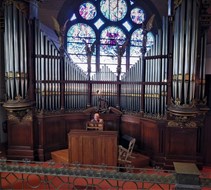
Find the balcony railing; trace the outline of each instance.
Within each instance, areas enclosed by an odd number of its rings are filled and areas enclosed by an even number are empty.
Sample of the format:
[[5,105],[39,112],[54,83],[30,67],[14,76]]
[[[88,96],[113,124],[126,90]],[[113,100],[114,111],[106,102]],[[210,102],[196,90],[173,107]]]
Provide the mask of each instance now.
[[[174,189],[176,182],[176,174],[174,170],[164,170],[157,168],[148,169],[140,168],[134,168],[130,167],[126,168],[120,167],[110,167],[103,165],[91,165],[69,164],[60,164],[52,162],[34,162],[26,160],[24,161],[11,161],[4,159],[0,159],[0,178],[1,176],[0,185],[0,189],[150,189],[148,190],[157,189]],[[201,189],[206,188],[211,188],[211,171],[210,173],[202,174],[200,176],[200,183]]]

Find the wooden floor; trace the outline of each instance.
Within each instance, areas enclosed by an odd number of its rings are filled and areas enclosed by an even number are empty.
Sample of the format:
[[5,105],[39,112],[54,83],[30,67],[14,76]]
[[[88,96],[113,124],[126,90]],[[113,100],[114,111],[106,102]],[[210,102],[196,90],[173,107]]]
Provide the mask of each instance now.
[[[149,157],[146,156],[139,153],[133,153],[132,155],[134,158],[130,160],[132,161],[131,166],[135,167],[136,168],[140,168],[149,167],[149,159],[150,161]],[[54,162],[59,163],[68,163],[68,149],[62,149],[64,150],[55,151],[51,153],[52,159]]]
[[[149,167],[149,157],[146,156],[138,153],[133,153],[133,157],[135,157],[132,161],[132,165],[137,168]],[[52,155],[52,160],[58,163],[58,162],[61,163],[68,163],[68,149],[65,149],[61,150],[52,152],[51,157]],[[6,158],[6,145],[4,144],[0,144],[0,158]]]
[[52,152],[51,153],[52,160],[57,163],[66,163],[64,164],[69,163],[68,156],[68,149],[63,149],[61,150],[60,150]]

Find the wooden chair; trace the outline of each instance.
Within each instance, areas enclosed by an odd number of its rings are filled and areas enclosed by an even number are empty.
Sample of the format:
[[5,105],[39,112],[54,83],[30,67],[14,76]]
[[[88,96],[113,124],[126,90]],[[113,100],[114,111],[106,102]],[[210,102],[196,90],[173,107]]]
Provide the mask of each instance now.
[[128,148],[126,148],[121,145],[119,145],[118,152],[118,164],[119,166],[123,166],[130,165],[132,163],[132,159],[136,157],[131,156],[133,155],[132,154],[136,140],[136,139],[131,137],[130,141],[129,142]]
[[97,123],[89,121],[86,123],[86,130],[99,130],[103,131],[103,123]]

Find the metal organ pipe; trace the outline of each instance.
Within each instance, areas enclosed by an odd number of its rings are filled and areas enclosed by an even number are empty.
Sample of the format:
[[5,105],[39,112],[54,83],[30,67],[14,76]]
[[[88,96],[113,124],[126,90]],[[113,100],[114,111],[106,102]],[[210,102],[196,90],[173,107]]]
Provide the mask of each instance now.
[[[167,55],[167,50],[168,44],[167,46],[168,38],[168,19],[167,17],[163,17],[163,25],[162,32],[163,30],[162,35],[163,35],[162,42],[162,55]],[[166,85],[162,85],[161,87],[161,91],[160,93],[161,99],[160,103],[161,107],[161,115],[164,115],[165,111],[166,97],[167,92],[167,88]],[[167,82],[167,58],[163,58],[165,59],[162,59],[162,69],[161,78],[161,82]]]
[[178,58],[179,56],[178,49],[179,45],[178,47],[179,41],[179,11],[180,10],[176,11],[175,15],[174,30],[175,37],[174,38],[174,49],[173,47],[174,51],[173,56],[174,56],[173,58],[174,62],[173,67],[173,93],[174,97],[173,97],[174,99],[178,98],[178,78],[179,72],[178,67],[179,69],[179,65],[178,61],[179,62]]
[[7,98],[11,100],[15,100],[18,97],[24,99],[27,95],[28,86],[27,81],[27,60],[26,56],[27,54],[26,45],[27,47],[26,40],[26,23],[27,25],[26,19],[22,12],[18,9],[16,8],[15,4],[10,2],[6,2],[5,11],[5,31],[4,35],[5,41],[5,70],[6,84],[6,88]]
[[199,14],[197,6],[197,0],[190,1],[188,0],[184,0],[177,8],[175,14],[175,21],[174,40],[174,44],[173,71],[174,75],[173,86],[173,99],[179,99],[182,104],[190,104],[195,97],[195,80],[196,70],[197,54],[198,22]]
[[9,9],[7,8],[5,8],[5,18],[8,18],[6,19],[5,20],[5,30],[4,37],[5,39],[8,43],[4,43],[5,51],[5,59],[6,57],[8,61],[6,65],[5,63],[5,70],[6,86],[7,98],[11,98],[10,76],[10,63],[9,58],[10,60],[9,51],[9,44],[10,44],[9,41],[10,40],[9,35],[9,24],[10,26],[9,20],[10,16],[9,15]]
[[185,26],[184,28],[185,22],[184,23],[185,14],[185,10],[186,12],[185,5],[185,1],[182,2],[179,20],[179,26],[180,30],[179,35],[180,35],[179,40],[180,38],[179,47],[179,60],[178,64],[179,68],[178,77],[178,89],[179,93],[178,94],[178,98],[184,102],[185,99],[183,94],[185,90],[184,87],[184,56],[185,34]]
[[8,61],[9,69],[8,73],[9,85],[9,89],[8,91],[10,92],[10,96],[7,98],[14,100],[15,96],[15,90],[14,92],[15,88],[14,84],[15,76],[15,72],[13,62],[13,58],[14,54],[13,49],[13,33],[12,24],[13,18],[12,14],[13,16],[12,10],[13,10],[11,6],[8,6],[8,18],[4,20],[8,20],[8,31],[7,29],[8,35],[8,59],[9,57]]
[[192,94],[191,100],[195,98],[196,98],[195,92],[195,88],[196,82],[195,84],[196,74],[197,55],[198,39],[198,29],[199,15],[199,11],[197,7],[197,1],[195,0],[192,3],[192,7],[193,16],[191,17],[192,19],[192,35],[191,52],[191,72],[190,70],[192,85],[192,93],[189,94]]
[[[54,110],[60,108],[60,88],[61,82],[65,82],[65,109],[69,109],[71,110],[76,109],[85,108],[87,104],[87,94],[88,83],[86,83],[87,77],[82,70],[73,63],[72,63],[70,59],[65,56],[64,63],[65,70],[65,74],[64,81],[58,81],[61,79],[60,74],[60,65],[59,58],[60,54],[54,44],[50,43],[48,39],[43,32],[41,43],[41,50],[40,54],[41,60],[39,65],[41,65],[36,68],[40,69],[40,77],[37,78],[42,85],[41,91],[45,91],[45,82],[46,86],[47,93],[42,94],[43,101],[51,95],[47,104],[44,102],[41,104],[44,109],[50,109]],[[123,95],[121,98],[121,104],[125,110],[129,111],[136,112],[140,111],[141,103],[141,97],[140,95],[142,87],[141,83],[142,81],[142,77],[139,73],[143,71],[143,66],[141,61],[140,61],[133,65],[125,75],[123,75],[121,81],[124,81],[126,83],[121,85],[121,92]],[[91,80],[92,84],[92,105],[97,105],[97,101],[99,96],[101,96],[107,99],[112,106],[117,100],[115,99],[116,95],[115,93],[117,85],[114,83],[108,83],[108,81],[116,81],[116,76],[110,70],[107,66],[103,66],[99,72],[92,76]],[[145,100],[146,108],[148,112],[158,112],[159,108],[159,104],[157,101],[157,96],[159,89],[156,85],[146,85],[146,93]],[[148,60],[146,66],[145,75],[146,73],[146,81],[151,82],[159,82],[160,73],[155,74],[159,68],[161,63],[160,60],[155,61],[151,60]],[[153,52],[158,51],[153,55],[159,54],[159,48],[158,44],[154,47]],[[157,37],[157,43],[159,42],[159,37]],[[100,92],[99,94],[95,93],[99,90]],[[45,52],[45,55],[42,53]],[[55,95],[55,98],[52,96]]]
[[22,16],[21,12],[18,12],[19,25],[21,26],[22,30],[19,30],[19,35],[20,43],[19,47],[20,51],[19,53],[20,57],[19,55],[20,65],[20,92],[21,90],[20,94],[23,96],[25,95],[24,88],[24,77],[25,79],[24,74],[25,74],[24,71],[24,65],[25,67],[24,58],[24,43],[23,45],[24,41],[24,35],[23,37],[24,30],[23,28],[24,24],[23,15]]
[[[184,73],[184,78],[185,76],[184,83],[184,94],[185,100],[184,98],[184,103],[187,104],[191,101],[190,98],[190,88],[189,90],[190,82],[190,74],[191,76],[190,69],[190,49],[191,39],[191,35],[186,35],[185,44],[185,61],[184,68],[185,66]],[[191,28],[191,15],[187,14],[186,17],[186,26],[185,24],[186,33],[190,34]],[[191,3],[189,0],[187,3],[187,12],[191,12]]]

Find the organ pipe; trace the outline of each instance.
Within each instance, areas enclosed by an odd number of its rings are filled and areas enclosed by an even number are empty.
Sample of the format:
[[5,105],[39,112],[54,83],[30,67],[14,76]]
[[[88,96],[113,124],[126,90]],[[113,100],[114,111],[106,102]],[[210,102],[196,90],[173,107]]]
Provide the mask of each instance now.
[[[204,47],[203,36],[199,33],[200,14],[199,12],[201,3],[204,3],[197,0],[190,1],[188,0],[183,0],[175,8],[174,29],[173,70],[173,88],[172,101],[170,105],[169,103],[168,110],[172,121],[169,122],[169,126],[177,126],[182,127],[186,126],[197,127],[198,125],[196,121],[194,121],[201,113],[205,113],[207,109],[206,106],[206,101],[204,101],[204,91],[203,87],[204,71]],[[200,50],[199,52],[198,47]]]
[[[163,25],[155,37],[155,42],[149,52],[146,47],[147,34],[144,27],[144,34],[142,52],[140,55],[140,60],[130,68],[128,67],[125,74],[118,77],[108,69],[110,67],[97,65],[96,73],[91,76],[81,70],[58,44],[54,37],[50,36],[41,23],[37,19],[34,24],[33,22],[28,22],[25,15],[15,4],[10,2],[6,5],[5,12],[5,41],[9,42],[5,44],[5,68],[6,90],[8,99],[14,100],[18,97],[27,98],[28,89],[31,84],[27,79],[32,78],[30,68],[34,65],[35,75],[36,108],[39,110],[58,110],[65,109],[69,110],[83,109],[87,106],[93,106],[97,105],[99,95],[96,91],[100,91],[100,96],[108,100],[109,104],[115,106],[120,106],[121,109],[131,112],[146,112],[150,114],[165,115],[166,98],[167,90],[169,95],[169,89],[170,85],[166,83],[167,77],[167,72],[169,78],[169,57],[167,57],[169,46],[168,42],[169,38],[169,23],[167,18],[163,18]],[[206,35],[198,41],[199,5],[197,0],[190,1],[183,0],[179,6],[175,9],[174,22],[174,39],[172,97],[174,100],[179,99],[184,104],[188,104],[196,97],[203,100],[204,94],[204,67],[204,50],[206,42]],[[28,48],[31,43],[27,42],[27,37],[29,33],[34,36],[34,43],[35,47]],[[197,50],[198,42],[200,42],[201,52],[200,64],[197,59]],[[172,16],[172,1],[169,0],[169,15]],[[122,53],[119,57],[119,62],[118,66],[121,66]],[[28,52],[28,49],[34,50],[34,52]],[[90,73],[90,63],[88,69],[88,73]],[[35,28],[33,32],[28,29]],[[28,56],[32,53],[36,54],[33,56]],[[91,56],[87,61],[91,62]],[[198,79],[196,84],[196,78]]]

